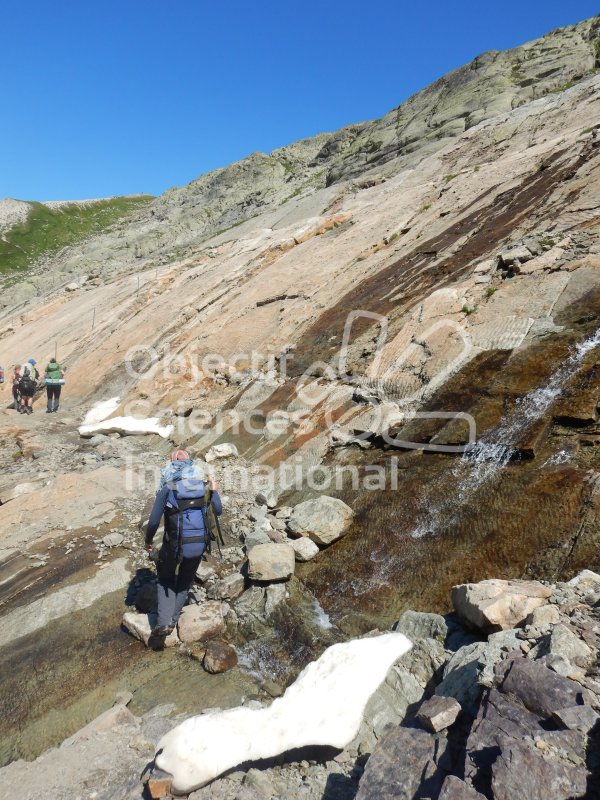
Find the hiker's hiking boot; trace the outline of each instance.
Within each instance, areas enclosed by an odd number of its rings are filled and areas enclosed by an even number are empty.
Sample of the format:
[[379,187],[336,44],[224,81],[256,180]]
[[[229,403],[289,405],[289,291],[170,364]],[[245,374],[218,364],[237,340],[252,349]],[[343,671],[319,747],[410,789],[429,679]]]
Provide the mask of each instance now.
[[156,626],[152,631],[149,638],[148,643],[149,648],[156,651],[163,650],[165,646],[165,639],[174,631],[174,626]]

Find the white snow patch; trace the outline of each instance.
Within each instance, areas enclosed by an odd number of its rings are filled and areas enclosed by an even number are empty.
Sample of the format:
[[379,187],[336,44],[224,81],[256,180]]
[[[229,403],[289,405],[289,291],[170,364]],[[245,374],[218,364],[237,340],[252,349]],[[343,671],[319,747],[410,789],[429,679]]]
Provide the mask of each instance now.
[[109,399],[98,402],[88,411],[83,420],[83,425],[91,425],[102,421],[106,419],[118,408],[120,401],[120,397],[114,397]]
[[174,425],[167,425],[161,426],[159,418],[155,417],[140,419],[132,417],[119,416],[121,417],[114,417],[92,424],[84,424],[78,428],[79,434],[83,437],[90,437],[97,433],[111,433],[115,432],[124,435],[133,435],[156,434],[164,438],[168,437],[174,429]]
[[272,757],[294,748],[315,745],[343,748],[357,735],[368,699],[384,679],[391,666],[413,646],[403,634],[387,633],[381,635],[333,645],[326,650],[319,659],[309,664],[282,696],[265,709],[238,708],[191,717],[165,735],[157,745],[156,765],[173,776],[173,789],[179,793],[188,793],[206,784],[224,772],[247,761]]

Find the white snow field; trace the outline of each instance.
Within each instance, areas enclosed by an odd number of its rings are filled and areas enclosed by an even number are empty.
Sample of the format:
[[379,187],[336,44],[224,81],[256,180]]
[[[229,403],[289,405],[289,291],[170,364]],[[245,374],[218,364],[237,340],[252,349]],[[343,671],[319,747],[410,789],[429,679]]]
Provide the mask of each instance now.
[[159,418],[155,417],[140,419],[132,417],[119,416],[110,418],[102,421],[91,424],[84,424],[78,428],[79,434],[83,437],[90,437],[97,433],[119,433],[122,435],[134,435],[157,434],[163,438],[167,438],[173,430],[174,425],[160,425]]
[[86,414],[83,420],[83,426],[94,424],[102,421],[106,419],[118,408],[120,401],[120,397],[114,397],[95,403],[92,407]]
[[387,633],[380,635],[337,644],[328,648],[319,659],[309,664],[282,696],[265,709],[248,709],[243,707],[191,717],[165,735],[158,743],[155,761],[157,766],[173,776],[173,791],[180,793],[188,793],[205,785],[225,771],[248,761],[273,757],[294,748],[312,745],[332,746],[341,749],[351,742],[358,732],[366,704],[393,664],[412,647],[412,643],[401,633]]

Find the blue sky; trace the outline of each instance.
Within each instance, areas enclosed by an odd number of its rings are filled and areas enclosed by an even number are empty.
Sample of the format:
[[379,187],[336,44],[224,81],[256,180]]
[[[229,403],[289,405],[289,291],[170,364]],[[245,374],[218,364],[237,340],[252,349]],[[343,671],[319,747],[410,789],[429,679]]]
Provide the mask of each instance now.
[[259,150],[266,152],[321,131],[334,130],[349,123],[379,117],[428,83],[486,50],[510,48],[560,26],[574,23],[599,12],[598,3],[585,0],[505,0],[498,2],[431,0],[419,3],[402,0],[305,0],[296,3],[289,0],[99,0],[7,0],[0,14],[2,97],[0,104],[0,195],[28,199],[73,199],[142,192],[156,194]]

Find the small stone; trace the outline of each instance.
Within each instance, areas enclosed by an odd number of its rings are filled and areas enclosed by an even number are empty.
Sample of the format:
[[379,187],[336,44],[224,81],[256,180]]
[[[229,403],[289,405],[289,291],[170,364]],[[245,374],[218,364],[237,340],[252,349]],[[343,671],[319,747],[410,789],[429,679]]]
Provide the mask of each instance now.
[[541,631],[545,631],[551,626],[557,624],[560,620],[560,614],[557,605],[546,605],[540,606],[532,611],[525,620],[525,624],[533,627]]
[[167,798],[171,796],[172,777],[166,773],[154,767],[146,784],[147,790],[152,800],[162,800],[162,798]]
[[114,547],[118,546],[122,544],[124,540],[124,536],[119,533],[110,533],[103,537],[102,542],[106,547]]
[[202,560],[196,572],[196,578],[200,583],[205,583],[216,575],[214,568],[207,563]]
[[207,644],[206,651],[203,662],[204,669],[211,674],[221,673],[229,670],[236,666],[238,662],[237,654],[235,648],[226,642],[218,641],[212,641]]
[[295,553],[295,559],[299,562],[307,562],[316,556],[319,552],[319,547],[310,539],[306,537],[302,537],[295,540],[288,540]]
[[450,727],[456,720],[461,711],[461,706],[455,698],[440,696],[433,696],[422,704],[416,715],[425,728],[435,733]]
[[206,462],[211,463],[216,460],[224,458],[235,457],[239,455],[237,448],[233,443],[223,443],[221,444],[214,445],[206,452],[205,459]]
[[267,514],[267,507],[264,505],[252,507],[248,513],[248,516],[252,521],[259,522],[264,520]]

